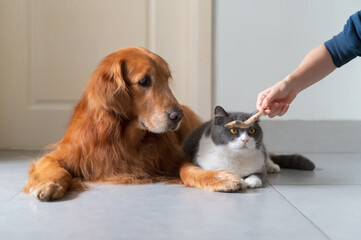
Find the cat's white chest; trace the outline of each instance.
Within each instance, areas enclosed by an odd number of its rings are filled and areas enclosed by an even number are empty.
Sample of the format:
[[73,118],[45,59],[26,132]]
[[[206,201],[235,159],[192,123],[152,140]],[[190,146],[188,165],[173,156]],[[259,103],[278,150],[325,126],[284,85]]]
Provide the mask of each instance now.
[[263,153],[260,151],[249,151],[245,150],[236,152],[229,149],[227,145],[215,145],[211,139],[211,138],[203,136],[199,144],[198,153],[196,157],[196,161],[200,166],[201,168],[210,170],[221,169],[227,170],[237,175],[242,178],[250,175],[256,173],[262,173],[265,165],[265,161]]

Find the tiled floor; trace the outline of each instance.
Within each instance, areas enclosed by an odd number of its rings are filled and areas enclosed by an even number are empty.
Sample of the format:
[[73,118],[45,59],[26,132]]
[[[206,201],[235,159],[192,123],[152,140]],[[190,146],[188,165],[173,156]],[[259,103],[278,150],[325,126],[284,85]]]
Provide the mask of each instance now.
[[63,200],[54,202],[40,202],[32,197],[20,192],[27,176],[28,166],[32,158],[39,153],[32,151],[0,151],[0,239],[175,239],[308,239],[361,239],[361,154],[305,154],[316,163],[317,169],[313,172],[283,170],[281,174],[276,174],[268,176],[268,183],[263,189],[249,190],[244,193],[215,193],[174,185],[157,184],[132,186],[121,186],[95,185],[89,191],[80,193],[70,192]]

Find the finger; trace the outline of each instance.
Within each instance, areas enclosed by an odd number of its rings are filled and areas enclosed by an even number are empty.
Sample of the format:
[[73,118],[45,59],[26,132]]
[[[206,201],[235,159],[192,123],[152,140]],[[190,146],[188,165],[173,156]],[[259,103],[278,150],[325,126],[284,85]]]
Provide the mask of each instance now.
[[265,91],[264,91],[258,94],[257,98],[256,107],[258,111],[265,109],[261,107],[263,106],[262,105],[263,101],[267,95],[268,90],[267,90]]
[[268,107],[264,112],[263,114],[265,115],[269,115],[271,112],[271,111]]
[[288,110],[289,108],[289,104],[285,104],[282,109],[282,110],[279,114],[279,116],[283,116]]
[[263,110],[263,107],[262,109],[261,104],[257,104],[256,107],[257,111],[259,111]]
[[270,107],[273,100],[276,98],[277,92],[276,92],[272,90],[265,96],[265,98],[263,100],[262,104],[262,108],[264,109]]
[[278,112],[279,107],[280,109],[279,103],[274,103],[276,104],[273,104],[269,110],[270,110],[268,116],[271,118],[275,117],[277,115],[274,113]]
[[279,106],[272,112],[273,113],[268,116],[272,118],[274,117],[278,115],[279,115],[279,114],[282,110],[282,106]]

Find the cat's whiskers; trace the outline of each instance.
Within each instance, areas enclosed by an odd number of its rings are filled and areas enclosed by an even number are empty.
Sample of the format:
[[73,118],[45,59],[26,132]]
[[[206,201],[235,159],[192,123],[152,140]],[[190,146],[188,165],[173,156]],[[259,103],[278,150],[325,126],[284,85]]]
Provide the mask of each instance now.
[[257,150],[261,148],[261,146],[262,146],[260,142],[256,142],[255,150],[256,148]]

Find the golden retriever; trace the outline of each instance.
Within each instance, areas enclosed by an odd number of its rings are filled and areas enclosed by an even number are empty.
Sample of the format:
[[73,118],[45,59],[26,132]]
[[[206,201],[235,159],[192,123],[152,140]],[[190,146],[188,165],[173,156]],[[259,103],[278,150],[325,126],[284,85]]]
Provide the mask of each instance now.
[[133,47],[127,47],[119,50],[104,58],[92,75],[84,93],[76,107],[69,126],[62,140],[54,145],[54,150],[31,165],[28,180],[23,190],[41,200],[55,200],[63,197],[66,191],[79,185],[78,179],[84,181],[117,184],[141,184],[180,178],[184,184],[212,191],[230,191],[237,190],[241,184],[239,178],[228,172],[220,170],[216,171],[203,170],[188,161],[181,147],[181,143],[190,132],[198,126],[201,122],[197,115],[188,108],[179,104],[168,86],[171,76],[168,64],[159,56],[143,48]]

